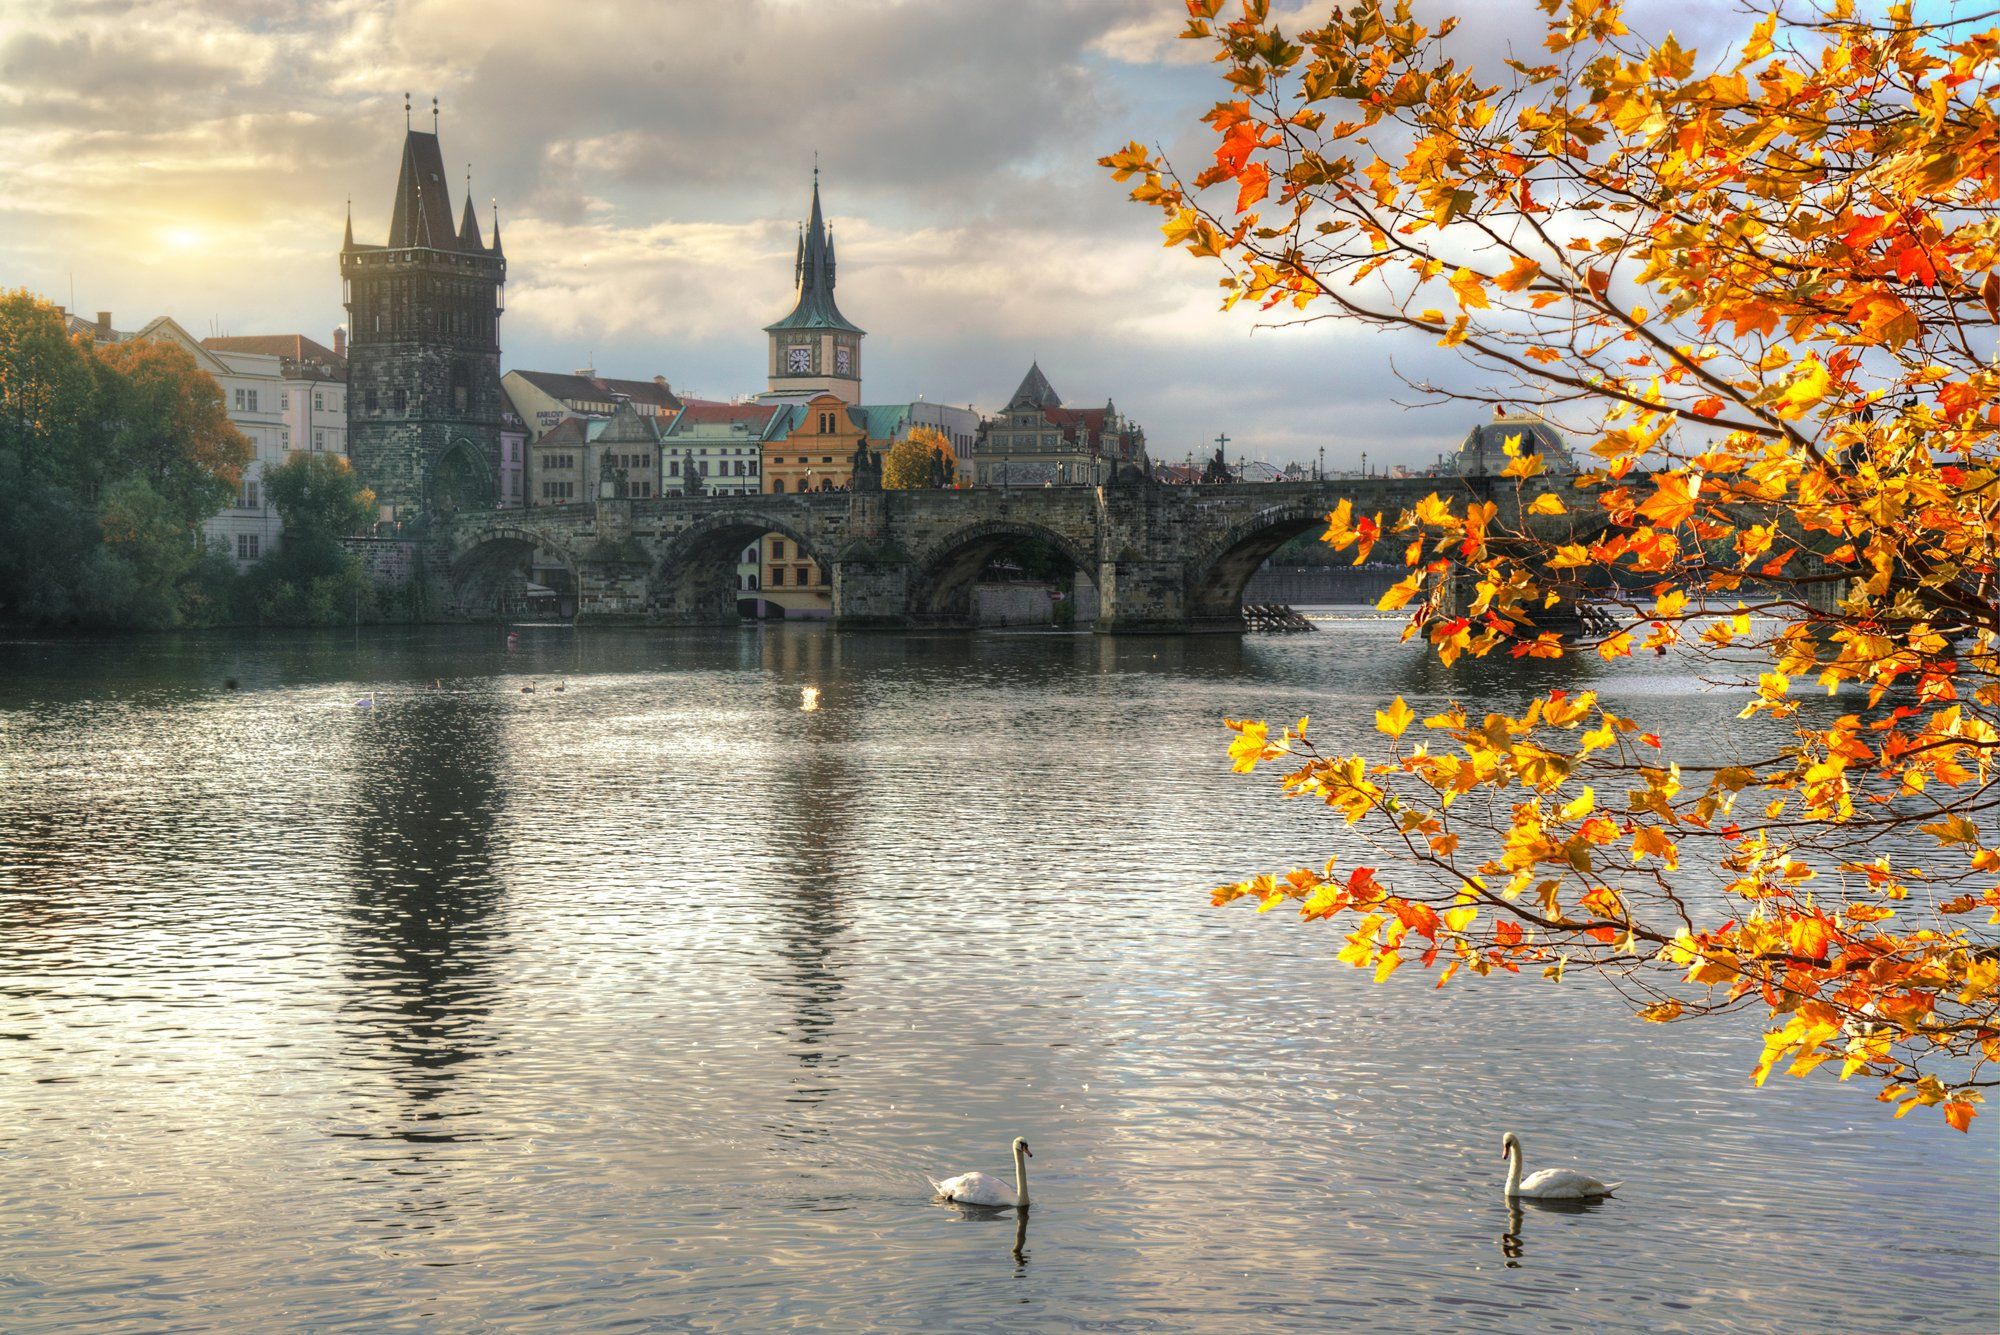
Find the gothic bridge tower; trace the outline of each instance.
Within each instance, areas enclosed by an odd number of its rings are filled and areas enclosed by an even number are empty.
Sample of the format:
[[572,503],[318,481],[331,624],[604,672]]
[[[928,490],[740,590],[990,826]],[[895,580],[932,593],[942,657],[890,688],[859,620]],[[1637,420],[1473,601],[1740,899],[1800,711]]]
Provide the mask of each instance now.
[[823,218],[815,167],[809,221],[801,235],[795,262],[796,301],[792,312],[766,328],[770,351],[768,392],[776,394],[832,392],[850,405],[861,402],[860,344],[865,332],[842,316],[833,297],[836,267],[833,237]]
[[345,305],[349,316],[348,451],[359,476],[376,493],[382,520],[406,527],[454,511],[493,508],[500,465],[501,377],[498,333],[506,269],[496,212],[491,246],[484,245],[468,188],[461,220],[455,228],[433,106],[434,128],[428,133],[407,128],[387,245],[356,244],[350,210],[341,258]]

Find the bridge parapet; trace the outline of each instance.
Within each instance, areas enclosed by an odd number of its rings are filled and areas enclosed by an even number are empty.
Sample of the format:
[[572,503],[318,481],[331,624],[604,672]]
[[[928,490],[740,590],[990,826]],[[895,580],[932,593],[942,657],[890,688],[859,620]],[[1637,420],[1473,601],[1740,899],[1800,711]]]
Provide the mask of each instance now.
[[[1493,478],[1349,478],[1306,483],[1260,483],[1178,487],[1139,483],[1057,487],[660,497],[458,515],[440,523],[430,540],[447,594],[443,603],[465,616],[485,603],[507,606],[508,569],[516,586],[524,581],[531,551],[565,566],[575,580],[581,618],[677,624],[725,624],[735,621],[739,554],[768,533],[783,537],[828,573],[834,621],[845,626],[970,625],[972,585],[994,557],[1022,539],[1039,539],[1065,554],[1098,585],[1100,630],[1161,632],[1241,628],[1242,586],[1271,553],[1298,534],[1314,532],[1343,498],[1360,514],[1395,513],[1432,492],[1476,491],[1509,506],[1518,489]],[[1563,487],[1560,480],[1537,479],[1525,492]]]

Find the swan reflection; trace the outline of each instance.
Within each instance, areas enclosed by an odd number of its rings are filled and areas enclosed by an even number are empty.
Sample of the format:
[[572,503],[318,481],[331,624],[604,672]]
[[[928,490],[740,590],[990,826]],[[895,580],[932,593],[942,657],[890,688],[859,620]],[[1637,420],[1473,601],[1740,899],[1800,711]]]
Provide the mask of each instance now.
[[1507,1268],[1520,1268],[1520,1258],[1524,1255],[1523,1228],[1524,1208],[1545,1214],[1577,1215],[1600,1213],[1607,1198],[1566,1198],[1544,1199],[1518,1197],[1507,1199],[1507,1226],[1500,1239],[1500,1246]]

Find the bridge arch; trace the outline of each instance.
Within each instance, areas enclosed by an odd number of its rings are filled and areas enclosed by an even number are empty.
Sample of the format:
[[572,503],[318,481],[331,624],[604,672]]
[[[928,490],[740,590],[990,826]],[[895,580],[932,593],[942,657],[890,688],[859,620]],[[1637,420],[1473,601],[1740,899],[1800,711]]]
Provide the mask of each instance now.
[[568,571],[574,591],[580,591],[577,556],[567,544],[546,533],[516,525],[504,524],[474,529],[453,544],[445,586],[449,612],[459,617],[504,618],[530,612],[527,586],[536,552],[552,557]]
[[1283,545],[1304,534],[1323,529],[1331,506],[1318,498],[1310,503],[1303,500],[1267,507],[1233,524],[1187,565],[1187,605],[1189,622],[1194,629],[1225,629],[1242,627],[1242,594],[1252,575]]
[[[662,545],[652,572],[649,613],[657,620],[684,625],[730,625],[740,619],[739,605],[755,600],[765,591],[760,587],[738,588],[740,554],[770,536],[788,541],[797,555],[816,565],[824,580],[831,581],[830,553],[823,553],[807,527],[771,505],[710,515],[672,536]],[[797,568],[788,554],[786,567]]]
[[969,626],[975,622],[974,589],[979,576],[996,556],[1025,541],[1040,541],[1058,551],[1096,586],[1098,573],[1095,553],[1057,530],[1035,522],[1016,519],[1001,519],[977,523],[953,531],[926,548],[912,564],[909,592],[910,618],[921,624]]

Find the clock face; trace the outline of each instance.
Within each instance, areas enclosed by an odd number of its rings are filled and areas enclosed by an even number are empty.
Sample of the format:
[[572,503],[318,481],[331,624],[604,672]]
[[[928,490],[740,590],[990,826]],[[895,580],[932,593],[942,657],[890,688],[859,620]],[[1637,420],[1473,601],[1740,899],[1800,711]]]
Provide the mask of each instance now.
[[837,346],[835,352],[835,359],[836,373],[841,376],[851,375],[851,349],[845,346]]
[[787,351],[787,370],[793,373],[806,373],[811,371],[812,353],[809,346],[800,345],[790,347]]

